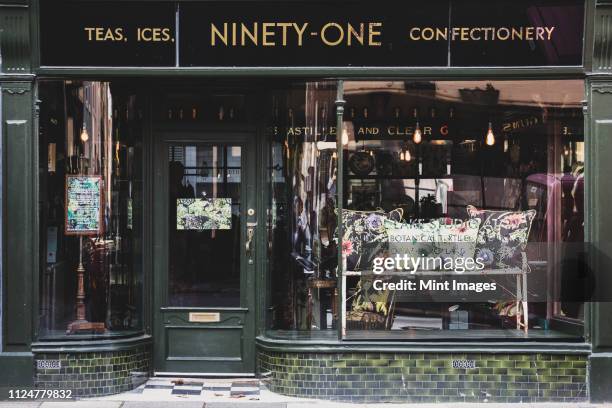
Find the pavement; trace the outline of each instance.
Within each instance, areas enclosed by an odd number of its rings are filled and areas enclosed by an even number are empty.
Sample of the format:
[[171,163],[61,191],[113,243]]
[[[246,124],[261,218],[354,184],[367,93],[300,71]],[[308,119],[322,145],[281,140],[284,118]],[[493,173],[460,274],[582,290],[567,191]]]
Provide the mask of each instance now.
[[607,405],[583,403],[536,403],[530,404],[462,403],[418,404],[355,404],[314,400],[290,402],[269,402],[257,401],[223,402],[201,401],[131,401],[88,399],[87,400],[52,402],[48,401],[42,402],[0,402],[0,408],[163,408],[167,407],[176,408],[312,408],[409,408],[503,408],[587,408],[612,407],[612,405]]
[[233,380],[221,379],[190,379],[168,378],[152,378],[132,391],[104,397],[58,401],[0,401],[0,408],[162,408],[166,407],[177,408],[340,408],[464,408],[498,408],[505,407],[530,408],[612,408],[612,404],[568,403],[522,403],[512,404],[490,403],[439,403],[435,404],[395,403],[362,404],[324,401],[320,400],[290,397],[274,393],[267,389],[264,382],[254,379]]

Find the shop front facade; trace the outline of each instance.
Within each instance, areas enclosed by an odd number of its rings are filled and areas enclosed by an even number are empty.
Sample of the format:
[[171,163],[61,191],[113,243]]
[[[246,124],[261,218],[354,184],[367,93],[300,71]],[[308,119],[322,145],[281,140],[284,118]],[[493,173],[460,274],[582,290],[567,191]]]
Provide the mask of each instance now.
[[342,1],[313,5],[305,2],[17,1],[3,3],[1,24],[2,152],[2,349],[2,385],[73,390],[76,396],[110,395],[133,389],[150,377],[258,377],[273,391],[284,395],[359,402],[475,402],[610,401],[609,374],[612,369],[612,286],[610,282],[612,226],[609,180],[612,127],[612,3],[601,1],[560,0],[503,2],[437,0],[411,8],[390,2]]

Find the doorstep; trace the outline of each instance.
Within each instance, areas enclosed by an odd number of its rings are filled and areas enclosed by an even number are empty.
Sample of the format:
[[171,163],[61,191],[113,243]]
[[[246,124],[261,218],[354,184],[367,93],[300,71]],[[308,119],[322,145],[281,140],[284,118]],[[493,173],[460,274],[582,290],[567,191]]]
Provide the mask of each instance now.
[[[201,402],[206,402],[205,407],[229,407],[239,404],[249,403],[249,406],[264,406],[272,408],[285,408],[288,403],[307,403],[312,400],[281,395],[269,391],[265,385],[265,380],[250,378],[241,379],[237,378],[224,378],[152,377],[143,384],[133,390],[115,395],[86,399],[86,401],[120,401],[128,403],[121,408],[156,408],[155,402],[160,402],[160,406],[168,406],[167,402],[188,403],[196,403],[185,405],[185,408],[202,407]],[[133,405],[131,402],[145,402],[154,404]]]

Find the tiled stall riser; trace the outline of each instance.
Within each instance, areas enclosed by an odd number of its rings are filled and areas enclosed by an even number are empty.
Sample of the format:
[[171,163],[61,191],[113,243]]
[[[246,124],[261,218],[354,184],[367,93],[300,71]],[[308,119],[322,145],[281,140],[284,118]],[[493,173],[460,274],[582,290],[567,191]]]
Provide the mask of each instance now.
[[109,395],[131,390],[145,381],[150,373],[150,349],[146,347],[140,347],[132,349],[119,351],[77,353],[48,353],[35,355],[35,360],[59,360],[61,365],[60,369],[39,369],[35,367],[35,375],[36,387],[42,389],[61,389],[72,390],[74,396],[80,397]]
[[[571,402],[588,400],[587,383],[587,355],[531,354],[419,354],[397,353],[356,353],[352,354],[316,353],[286,353],[262,351],[259,355],[260,371],[269,377],[267,383],[271,391],[290,396],[361,402],[539,402],[548,401]],[[453,361],[474,360],[476,368],[461,369],[452,367]]]

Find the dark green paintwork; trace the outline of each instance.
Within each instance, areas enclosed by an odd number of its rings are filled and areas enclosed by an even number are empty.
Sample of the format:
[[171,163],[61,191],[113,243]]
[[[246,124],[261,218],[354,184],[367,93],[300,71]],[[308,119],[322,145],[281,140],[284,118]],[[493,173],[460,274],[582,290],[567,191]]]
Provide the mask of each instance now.
[[[155,293],[153,301],[154,335],[154,369],[159,372],[234,373],[249,374],[255,373],[255,299],[256,263],[248,264],[245,251],[241,251],[241,306],[237,308],[195,308],[167,307],[168,267],[168,215],[168,178],[167,151],[169,143],[200,143],[241,145],[243,153],[241,195],[244,199],[241,210],[241,249],[245,248],[246,222],[257,222],[258,214],[246,216],[247,208],[256,208],[256,191],[255,132],[225,127],[208,128],[154,127],[155,155],[152,174],[156,180],[153,187],[153,243],[155,250],[153,254],[153,282]],[[189,321],[189,312],[220,312],[220,321],[216,323],[195,323]]]
[[[29,344],[37,337],[38,247],[39,232],[36,227],[37,143],[34,77],[85,78],[135,77],[230,78],[258,77],[333,78],[476,79],[587,78],[587,114],[585,118],[587,153],[587,214],[585,222],[587,240],[599,249],[592,261],[606,272],[612,255],[612,214],[609,177],[612,173],[611,148],[612,129],[608,121],[612,121],[612,50],[608,45],[611,40],[612,2],[608,0],[587,0],[584,68],[461,68],[457,69],[405,68],[375,69],[346,68],[340,69],[301,69],[297,68],[251,69],[222,68],[206,69],[139,69],[87,68],[44,69],[38,66],[38,0],[5,0],[0,2],[0,26],[4,31],[0,45],[3,61],[0,83],[2,90],[2,133],[4,189],[5,194],[3,235],[5,244],[3,256],[4,289],[3,338],[0,362],[6,369],[0,377],[0,383],[26,384],[32,381],[32,356]],[[585,338],[593,344],[592,365],[590,375],[592,400],[612,401],[612,389],[599,381],[609,378],[612,358],[608,354],[612,349],[612,303],[596,303],[586,307]],[[145,269],[145,298],[148,306],[158,297],[158,286],[153,286],[152,224],[145,232],[145,257],[149,267]],[[257,249],[259,270],[254,279],[258,288],[267,288],[265,250],[261,244]],[[257,306],[257,333],[263,333],[265,317],[265,297],[259,296],[250,303]],[[265,209],[266,190],[259,189],[257,206],[259,214]],[[144,319],[147,332],[153,332],[152,308],[148,307]],[[256,150],[258,159],[265,163],[267,148],[258,142]],[[257,170],[258,179],[264,179],[267,170],[261,165]],[[148,197],[152,197],[153,180],[148,180]],[[261,227],[257,233],[260,242],[266,238]],[[13,24],[10,35],[6,35],[8,24]],[[603,283],[600,287],[607,291],[611,286]],[[148,155],[148,166],[152,165],[152,155]],[[507,346],[499,344],[500,351]]]
[[30,350],[33,332],[33,324],[36,297],[32,295],[37,292],[36,280],[32,279],[33,271],[37,269],[35,243],[33,239],[36,235],[35,191],[36,179],[35,165],[37,155],[35,131],[33,133],[33,100],[34,88],[30,82],[5,82],[0,84],[2,96],[3,175],[17,175],[3,178],[4,209],[3,254],[3,332],[2,351],[0,360],[8,369],[6,381],[15,384],[32,384],[32,356]]

